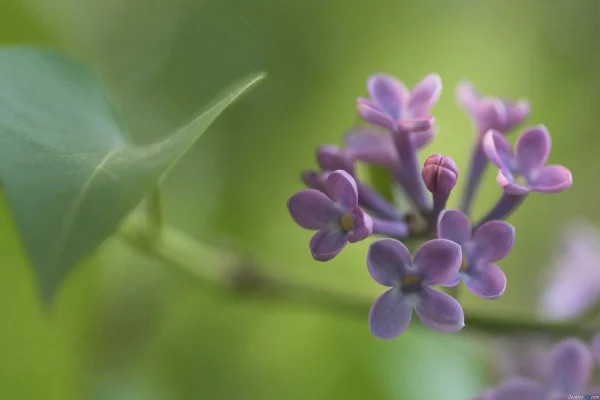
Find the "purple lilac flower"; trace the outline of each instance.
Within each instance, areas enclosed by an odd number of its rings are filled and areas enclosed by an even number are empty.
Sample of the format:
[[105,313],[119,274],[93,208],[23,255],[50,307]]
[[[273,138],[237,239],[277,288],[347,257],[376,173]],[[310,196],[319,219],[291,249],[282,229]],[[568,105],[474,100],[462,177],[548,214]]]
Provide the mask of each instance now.
[[[391,132],[372,126],[360,126],[351,129],[344,134],[344,139],[349,155],[355,160],[387,167],[391,170],[398,167],[400,162]],[[416,149],[420,149],[429,144],[431,138],[420,134],[414,136],[414,142]]]
[[504,293],[506,285],[506,277],[503,271],[493,263],[506,257],[512,248],[515,240],[515,232],[514,227],[503,221],[488,221],[472,233],[472,229],[468,216],[457,210],[444,210],[440,215],[438,226],[438,237],[450,240],[460,245],[462,249],[462,263],[457,274],[447,281],[443,286],[456,286],[462,279],[467,288],[474,294],[483,298],[495,299]]
[[327,194],[317,190],[311,189],[304,190],[293,195],[288,202],[288,207],[290,214],[296,223],[305,229],[318,230],[309,243],[311,252],[316,261],[327,261],[332,259],[345,247],[348,242],[353,243],[360,241],[371,235],[373,229],[371,217],[358,207],[358,195],[355,181],[347,172],[339,170],[330,174],[324,182]]
[[486,389],[473,399],[474,400],[495,400],[495,390],[491,389]]
[[367,89],[372,99],[359,98],[357,102],[359,115],[366,121],[389,130],[398,158],[397,167],[393,169],[394,175],[410,200],[419,211],[429,210],[430,205],[425,193],[420,175],[420,171],[417,154],[418,143],[428,142],[434,135],[434,126],[430,111],[439,98],[442,86],[440,77],[432,73],[416,84],[411,93],[407,90],[403,83],[386,74],[377,74],[370,77],[367,82]]
[[533,334],[512,334],[495,338],[491,342],[491,355],[496,372],[499,378],[503,379],[515,377],[524,377],[539,380],[543,380],[545,376],[543,372],[547,356],[552,346],[552,342],[546,338]]
[[481,96],[470,81],[462,81],[457,85],[456,94],[456,98],[458,103],[472,119],[477,128],[478,135],[482,135],[489,130],[496,130],[505,134],[522,124],[528,117],[530,113],[530,104],[525,100],[502,99],[494,97]]
[[496,389],[495,400],[553,400],[565,399],[568,395],[588,393],[588,386],[593,367],[593,361],[590,351],[584,343],[577,339],[565,339],[557,344],[552,350],[546,362],[546,386],[526,378],[512,378],[505,381]]
[[413,307],[422,323],[433,329],[444,332],[454,332],[464,328],[464,315],[460,304],[450,295],[431,289],[430,285],[436,285],[446,282],[456,274],[460,266],[461,258],[460,246],[448,240],[436,239],[424,243],[416,252],[413,259],[405,245],[395,239],[381,239],[371,244],[367,257],[367,264],[369,272],[375,281],[390,288],[377,299],[372,306],[369,315],[370,328],[373,335],[382,339],[391,339],[397,337],[406,330],[411,320]]
[[323,192],[326,192],[326,188],[325,183],[327,179],[331,172],[329,171],[307,170],[301,171],[301,179],[305,185],[309,188]]
[[510,100],[493,97],[482,97],[476,90],[471,82],[463,81],[456,88],[456,98],[458,103],[472,119],[476,127],[476,135],[471,155],[468,178],[462,200],[461,209],[465,214],[469,215],[476,189],[479,185],[484,172],[488,165],[488,161],[482,149],[482,139],[486,132],[493,130],[506,134],[521,124],[528,118],[530,111],[529,103],[524,100]]
[[413,132],[427,132],[426,135],[432,135],[431,130],[433,123],[433,117],[429,114],[430,110],[439,98],[442,87],[441,78],[436,74],[431,74],[425,77],[413,87],[412,91],[408,90],[402,82],[387,74],[377,74],[370,77],[367,82],[367,90],[371,99],[361,98],[357,100],[358,112],[364,120],[392,131]]
[[498,131],[489,131],[485,136],[483,142],[483,149],[490,162],[498,168],[497,181],[505,193],[500,200],[483,220],[483,222],[495,219],[504,219],[519,206],[529,192],[556,193],[564,191],[572,186],[572,175],[568,169],[560,165],[545,165],[550,153],[551,145],[550,135],[544,126],[540,125],[525,130],[518,139],[513,153],[510,143]]
[[514,153],[509,143],[499,132],[492,131],[487,133],[484,139],[484,150],[488,158],[499,170],[497,181],[507,194],[522,195],[532,191],[544,193],[558,193],[572,186],[572,175],[568,169],[560,165],[545,165],[551,150],[551,139],[546,127],[540,125],[527,130],[518,138]]
[[595,336],[592,341],[592,352],[596,362],[600,363],[600,334],[596,336]]
[[565,320],[579,317],[593,306],[600,298],[600,266],[597,261],[600,257],[600,233],[597,228],[582,220],[573,222],[565,228],[562,242],[558,247],[550,273],[545,283],[545,287],[540,297],[539,312],[543,317],[549,320]]
[[[331,172],[337,170],[344,170],[355,179],[358,191],[359,205],[363,208],[367,209],[384,218],[398,221],[403,220],[404,215],[396,209],[397,208],[369,186],[358,179],[351,150],[332,145],[324,145],[317,148],[317,157],[318,163],[324,172]],[[323,185],[318,183],[323,182],[323,178],[319,179],[318,175],[314,175],[314,172],[307,175],[308,179],[309,187],[319,190],[323,190]]]
[[[416,151],[427,144],[431,137],[425,135],[402,132],[396,133],[384,131],[376,127],[361,127],[353,129],[345,135],[345,140],[351,155],[356,160],[384,167],[390,171],[406,194],[409,200],[418,208],[422,210],[428,210],[429,206],[423,187],[423,183],[419,173]],[[407,134],[410,140],[406,142]]]

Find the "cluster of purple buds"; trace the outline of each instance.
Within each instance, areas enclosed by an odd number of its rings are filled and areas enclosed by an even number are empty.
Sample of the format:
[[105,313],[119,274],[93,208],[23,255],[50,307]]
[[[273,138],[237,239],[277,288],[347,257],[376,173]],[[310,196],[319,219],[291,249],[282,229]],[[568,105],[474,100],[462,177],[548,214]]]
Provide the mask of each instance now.
[[[452,158],[438,154],[431,155],[420,168],[419,154],[436,136],[436,125],[431,110],[440,97],[442,86],[440,76],[429,74],[409,91],[403,83],[389,75],[377,74],[367,80],[368,98],[357,99],[357,111],[365,123],[354,127],[345,134],[345,147],[329,145],[317,149],[318,170],[303,171],[302,178],[308,189],[296,193],[288,200],[288,209],[295,222],[303,228],[316,231],[309,244],[313,259],[326,262],[338,255],[348,243],[356,243],[374,235],[386,237],[371,243],[366,259],[367,269],[374,280],[389,289],[374,302],[369,313],[369,325],[374,336],[389,340],[405,332],[411,320],[413,308],[423,324],[441,332],[454,332],[464,328],[464,315],[461,305],[449,292],[462,281],[469,291],[485,299],[496,299],[504,293],[507,280],[505,274],[495,263],[506,257],[514,245],[515,229],[504,220],[523,203],[530,192],[556,193],[571,187],[571,173],[565,167],[546,164],[550,151],[550,135],[544,126],[535,126],[524,130],[517,140],[514,150],[504,136],[523,123],[529,116],[529,103],[479,96],[468,82],[459,84],[457,94],[459,104],[467,111],[476,128],[468,176],[459,211],[445,208],[458,180],[458,169]],[[470,209],[484,170],[490,164],[498,168],[497,181],[502,191],[500,198],[484,217],[473,223],[469,217]],[[390,172],[392,191],[398,188],[409,202],[401,209],[396,202],[380,193],[358,176],[357,163],[382,167]],[[426,240],[412,255],[405,243],[413,238]]]

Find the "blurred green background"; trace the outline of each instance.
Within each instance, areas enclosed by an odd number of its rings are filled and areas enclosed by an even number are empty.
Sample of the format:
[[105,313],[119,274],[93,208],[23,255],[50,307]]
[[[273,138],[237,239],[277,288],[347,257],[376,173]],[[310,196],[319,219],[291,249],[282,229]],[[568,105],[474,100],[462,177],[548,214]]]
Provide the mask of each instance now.
[[[364,262],[368,242],[352,246],[326,265],[311,260],[307,246],[311,233],[298,228],[287,215],[286,199],[301,187],[298,171],[314,166],[314,147],[321,143],[339,143],[343,131],[355,123],[355,98],[364,94],[366,77],[375,72],[390,72],[411,85],[429,72],[439,72],[445,85],[441,100],[433,111],[439,125],[438,139],[421,156],[439,152],[453,157],[464,171],[473,132],[468,118],[455,106],[454,88],[459,79],[470,78],[484,94],[526,98],[533,104],[529,124],[545,123],[553,135],[552,161],[571,167],[575,184],[570,191],[554,196],[533,195],[510,221],[517,226],[517,243],[510,257],[502,262],[510,280],[506,294],[497,301],[477,301],[464,293],[466,309],[508,315],[531,315],[536,307],[539,277],[548,264],[563,225],[576,215],[600,224],[600,211],[596,205],[600,75],[600,3],[596,0],[414,0],[408,1],[230,0],[3,0],[0,18],[0,41],[5,44],[25,42],[56,47],[87,63],[105,81],[116,106],[137,142],[149,142],[168,133],[191,117],[232,81],[255,71],[266,70],[269,78],[222,116],[165,181],[166,220],[196,237],[224,238],[276,268],[279,273],[299,282],[316,283],[375,298],[382,290],[367,274]],[[69,276],[53,308],[46,311],[39,303],[33,278],[3,202],[0,226],[0,260],[3,270],[0,285],[0,399],[120,400],[239,399],[467,399],[488,384],[479,346],[466,336],[412,331],[393,341],[378,341],[370,335],[366,319],[354,319],[276,303],[215,298],[190,281],[109,241],[96,255]],[[500,194],[490,170],[475,210],[482,214]]]

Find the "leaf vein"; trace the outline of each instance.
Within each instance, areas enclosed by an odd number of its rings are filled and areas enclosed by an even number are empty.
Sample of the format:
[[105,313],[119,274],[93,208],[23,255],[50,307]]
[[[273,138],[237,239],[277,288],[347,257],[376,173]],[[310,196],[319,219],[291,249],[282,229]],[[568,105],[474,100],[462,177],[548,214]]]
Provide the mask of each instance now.
[[56,243],[57,243],[53,264],[59,261],[66,248],[71,231],[82,205],[91,186],[96,178],[100,174],[111,159],[122,151],[127,150],[127,147],[119,147],[110,150],[98,164],[84,183],[68,209],[69,210],[67,215],[63,221],[63,227]]

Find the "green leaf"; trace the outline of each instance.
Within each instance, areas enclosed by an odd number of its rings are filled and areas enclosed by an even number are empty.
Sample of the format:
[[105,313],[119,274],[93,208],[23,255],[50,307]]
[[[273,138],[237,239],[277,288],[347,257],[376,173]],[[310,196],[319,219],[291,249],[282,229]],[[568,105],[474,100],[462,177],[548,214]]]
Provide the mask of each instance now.
[[0,48],[0,174],[4,191],[29,257],[34,268],[44,300],[50,301],[66,273],[107,239],[118,227],[121,221],[150,193],[161,178],[189,149],[222,111],[244,92],[265,76],[257,75],[241,83],[189,124],[161,142],[145,146],[136,146],[128,142],[127,136],[116,121],[99,82],[77,62],[50,51],[26,47]]

